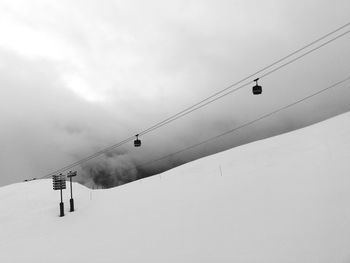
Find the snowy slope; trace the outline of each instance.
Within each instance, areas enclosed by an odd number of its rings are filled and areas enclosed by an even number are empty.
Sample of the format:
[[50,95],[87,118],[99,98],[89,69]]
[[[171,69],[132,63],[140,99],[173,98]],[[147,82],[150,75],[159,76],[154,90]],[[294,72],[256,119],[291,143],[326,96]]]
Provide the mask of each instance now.
[[[233,149],[189,163],[159,175],[109,190],[90,190],[80,185],[74,184],[77,211],[73,213],[66,212],[66,217],[58,217],[59,192],[52,190],[51,181],[46,180],[15,184],[0,188],[0,263],[21,262],[153,262],[182,262],[270,262],[308,262],[350,262],[350,112],[321,123],[293,132]],[[65,191],[65,203],[67,212],[69,193]]]

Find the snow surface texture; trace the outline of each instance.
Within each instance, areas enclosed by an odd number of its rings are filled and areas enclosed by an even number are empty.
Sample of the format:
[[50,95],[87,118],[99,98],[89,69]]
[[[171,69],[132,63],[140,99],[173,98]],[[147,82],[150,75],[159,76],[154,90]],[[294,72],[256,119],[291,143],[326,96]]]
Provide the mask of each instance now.
[[350,161],[350,112],[321,123],[293,132],[236,148],[192,162],[161,174],[109,190],[91,190],[77,184],[73,184],[77,211],[69,214],[69,190],[64,191],[66,217],[58,217],[59,192],[52,190],[51,179],[15,184],[0,188],[0,263],[29,262],[122,262],[178,263],[233,262],[305,262],[309,263],[316,262],[350,262]]

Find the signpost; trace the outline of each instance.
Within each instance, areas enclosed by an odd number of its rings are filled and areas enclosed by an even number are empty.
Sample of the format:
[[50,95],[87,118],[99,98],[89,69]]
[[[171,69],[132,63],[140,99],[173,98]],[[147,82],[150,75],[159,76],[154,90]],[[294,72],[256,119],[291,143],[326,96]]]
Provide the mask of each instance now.
[[73,212],[74,210],[74,203],[72,191],[72,177],[76,176],[78,174],[76,173],[78,172],[74,171],[75,172],[69,171],[67,175],[68,178],[69,176],[70,180],[70,190],[71,194],[70,203],[70,212]]
[[63,189],[66,189],[66,185],[65,176],[61,174],[59,175],[53,175],[53,189],[56,190],[60,190],[61,201],[60,204],[60,217],[63,217],[64,215],[64,206],[62,192]]

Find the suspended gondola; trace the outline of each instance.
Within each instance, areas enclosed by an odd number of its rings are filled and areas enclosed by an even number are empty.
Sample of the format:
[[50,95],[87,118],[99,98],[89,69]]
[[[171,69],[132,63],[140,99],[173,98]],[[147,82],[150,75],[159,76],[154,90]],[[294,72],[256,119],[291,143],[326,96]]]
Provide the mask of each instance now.
[[259,84],[258,86],[258,82],[259,78],[258,78],[254,80],[256,83],[255,82],[255,86],[253,86],[252,91],[254,95],[260,95],[262,92],[262,88]]
[[134,141],[134,146],[136,147],[140,147],[141,145],[141,140],[138,138],[139,134],[138,135],[137,133],[136,138]]

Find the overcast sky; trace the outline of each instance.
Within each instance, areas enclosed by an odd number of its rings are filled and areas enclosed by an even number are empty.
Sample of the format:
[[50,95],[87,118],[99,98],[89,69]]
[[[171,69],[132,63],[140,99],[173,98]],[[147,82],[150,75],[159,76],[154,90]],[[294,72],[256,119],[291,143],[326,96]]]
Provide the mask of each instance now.
[[[96,1],[0,0],[0,161],[1,167],[0,186],[33,177],[39,177],[136,133],[233,83],[325,34],[350,21],[350,2],[346,0],[313,0],[299,1],[285,0],[253,1],[249,0],[153,1]],[[93,173],[108,177],[109,181],[99,183],[116,185],[138,177],[151,174],[161,168],[154,167],[125,174],[119,170],[157,158],[222,132],[325,87],[350,75],[350,34],[260,81],[264,90],[262,96],[253,96],[248,87],[142,138],[143,147],[136,149],[129,145],[119,149],[109,156],[103,156],[84,166],[82,180],[90,185],[89,176]],[[165,167],[209,153],[293,129],[350,110],[350,89],[347,83],[331,91],[259,125],[212,143],[178,159],[174,158],[159,165]]]

